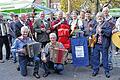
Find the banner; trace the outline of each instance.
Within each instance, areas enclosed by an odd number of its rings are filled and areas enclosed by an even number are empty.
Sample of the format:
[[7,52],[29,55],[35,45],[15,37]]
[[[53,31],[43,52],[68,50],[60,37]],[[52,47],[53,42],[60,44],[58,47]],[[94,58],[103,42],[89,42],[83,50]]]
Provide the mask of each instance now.
[[17,9],[24,8],[29,5],[33,3],[32,2],[35,0],[0,0],[0,11],[9,10]]

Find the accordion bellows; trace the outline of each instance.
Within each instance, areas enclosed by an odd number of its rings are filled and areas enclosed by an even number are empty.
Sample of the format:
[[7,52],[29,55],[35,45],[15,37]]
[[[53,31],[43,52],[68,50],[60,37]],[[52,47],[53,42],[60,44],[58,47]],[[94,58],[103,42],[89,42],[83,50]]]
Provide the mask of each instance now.
[[34,57],[36,55],[40,54],[41,48],[41,43],[37,42],[33,42],[31,43],[30,43],[26,45],[26,54],[24,55],[28,55],[30,57]]
[[67,51],[65,49],[53,48],[51,50],[50,57],[51,61],[54,61],[52,62],[57,63],[64,64],[65,58]]

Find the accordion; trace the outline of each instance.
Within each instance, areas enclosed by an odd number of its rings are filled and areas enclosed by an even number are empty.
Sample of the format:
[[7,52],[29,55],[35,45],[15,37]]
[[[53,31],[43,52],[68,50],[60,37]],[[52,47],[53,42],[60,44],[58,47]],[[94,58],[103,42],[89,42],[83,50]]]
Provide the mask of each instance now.
[[65,49],[53,48],[51,48],[50,59],[52,62],[57,63],[64,64],[65,58],[68,51]]
[[37,42],[33,42],[28,44],[25,46],[26,53],[24,54],[27,55],[32,58],[33,57],[36,55],[40,54],[41,48],[41,43]]

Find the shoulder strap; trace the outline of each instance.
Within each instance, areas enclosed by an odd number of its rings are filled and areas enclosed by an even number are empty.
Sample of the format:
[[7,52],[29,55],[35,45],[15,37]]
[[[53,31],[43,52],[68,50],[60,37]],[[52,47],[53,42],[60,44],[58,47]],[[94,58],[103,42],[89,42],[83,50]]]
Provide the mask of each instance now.
[[76,28],[79,29],[78,24],[78,20],[77,18],[76,24]]
[[17,39],[24,43],[25,43],[19,36]]
[[[24,42],[24,40],[19,37],[17,39],[26,44],[26,42]],[[27,39],[29,39],[28,37]]]

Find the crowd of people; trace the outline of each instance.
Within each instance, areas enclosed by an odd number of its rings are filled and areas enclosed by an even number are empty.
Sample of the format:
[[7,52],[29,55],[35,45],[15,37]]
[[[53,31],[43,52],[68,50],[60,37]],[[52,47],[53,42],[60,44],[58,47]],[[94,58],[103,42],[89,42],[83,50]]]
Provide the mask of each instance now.
[[[42,77],[46,77],[51,73],[50,69],[54,70],[56,74],[61,74],[61,71],[65,70],[64,69],[64,64],[62,63],[56,63],[51,59],[55,58],[52,56],[51,47],[61,49],[67,50],[68,54],[72,54],[71,49],[71,44],[70,39],[73,38],[80,38],[84,37],[87,38],[88,42],[89,60],[89,64],[92,68],[93,72],[92,71],[92,76],[94,76],[98,75],[100,66],[102,63],[105,72],[105,75],[108,79],[110,76],[110,71],[112,68],[112,54],[117,53],[116,48],[113,44],[111,40],[111,38],[112,34],[120,30],[120,18],[117,19],[117,21],[111,16],[109,14],[109,9],[108,7],[104,7],[102,11],[103,12],[99,12],[94,16],[92,16],[92,14],[90,10],[86,10],[86,11],[83,10],[79,13],[75,11],[74,11],[70,13],[66,13],[64,17],[62,11],[58,11],[56,16],[54,16],[54,13],[50,13],[48,18],[46,18],[44,11],[41,11],[38,18],[34,20],[30,18],[30,14],[20,14],[19,16],[13,13],[10,13],[11,19],[7,21],[3,19],[5,18],[4,17],[1,12],[0,15],[0,63],[4,63],[3,57],[3,53],[2,48],[4,43],[6,47],[6,60],[8,60],[12,57],[9,56],[12,56],[14,64],[18,61],[19,64],[17,70],[20,70],[22,76],[27,76],[27,66],[30,61],[29,57],[25,55],[26,52],[24,48],[25,45],[30,43],[34,41],[41,43],[41,47],[43,50],[37,55],[31,58],[34,63],[34,71],[33,76],[37,77],[35,78],[40,78],[39,72],[39,66],[42,65],[45,72]],[[101,56],[102,58],[102,62],[101,64],[100,62]],[[95,40],[92,39],[95,38]],[[102,56],[99,55],[101,54]],[[18,59],[17,57],[18,54]]]

